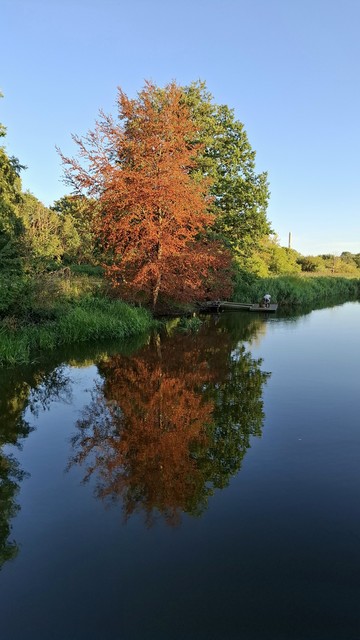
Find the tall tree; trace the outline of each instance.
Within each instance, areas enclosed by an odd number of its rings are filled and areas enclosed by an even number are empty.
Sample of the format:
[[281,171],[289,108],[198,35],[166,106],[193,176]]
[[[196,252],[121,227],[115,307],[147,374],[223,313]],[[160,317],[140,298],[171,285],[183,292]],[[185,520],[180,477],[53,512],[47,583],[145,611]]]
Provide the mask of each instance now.
[[32,194],[28,192],[23,194],[21,203],[19,206],[19,213],[22,219],[24,230],[24,235],[23,239],[27,257],[32,259],[44,261],[53,260],[59,260],[63,252],[63,250],[60,239],[60,223],[59,218],[56,213],[45,206]]
[[211,211],[217,216],[213,230],[228,242],[232,250],[240,259],[248,257],[258,245],[260,240],[272,232],[266,214],[269,197],[269,188],[266,172],[256,173],[255,164],[255,153],[250,144],[243,124],[235,118],[234,111],[227,106],[214,104],[212,95],[207,91],[205,82],[197,81],[184,88],[185,100],[190,109],[197,133],[196,141],[202,143],[202,150],[197,159],[197,172],[210,176],[212,180],[211,193],[213,197],[210,206]]
[[[22,225],[18,213],[18,207],[22,199],[21,188],[20,171],[24,168],[15,157],[9,157],[4,147],[0,145],[0,261],[3,265],[7,260],[12,259],[17,256],[17,242],[22,232]],[[6,136],[6,129],[0,122],[0,138]],[[3,96],[0,92],[0,98]]]
[[51,209],[59,214],[61,225],[61,236],[64,249],[64,259],[70,262],[85,263],[91,263],[96,262],[99,258],[96,242],[95,228],[96,226],[96,217],[98,213],[96,200],[82,196],[66,195],[54,202]]
[[119,122],[103,114],[93,130],[84,138],[74,137],[85,163],[62,156],[68,180],[78,192],[85,189],[89,195],[99,200],[100,209],[99,230],[104,247],[112,257],[112,264],[107,268],[110,277],[123,296],[148,302],[155,308],[160,295],[178,301],[187,301],[218,295],[222,288],[222,296],[230,291],[230,280],[226,281],[230,260],[229,255],[219,244],[202,238],[204,231],[214,223],[214,216],[209,210],[209,180],[198,173],[192,174],[196,164],[196,156],[202,149],[201,144],[194,142],[196,128],[184,99],[182,90],[174,82],[161,89],[148,82],[135,100],[130,100],[121,89],[118,95]]

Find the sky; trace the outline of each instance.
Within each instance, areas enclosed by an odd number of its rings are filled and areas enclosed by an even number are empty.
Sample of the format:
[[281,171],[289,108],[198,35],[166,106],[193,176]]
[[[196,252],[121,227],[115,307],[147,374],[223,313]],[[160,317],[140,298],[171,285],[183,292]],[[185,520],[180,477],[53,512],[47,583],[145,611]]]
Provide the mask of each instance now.
[[162,87],[173,80],[183,86],[199,79],[205,81],[217,104],[227,104],[244,125],[251,145],[256,152],[256,172],[268,171],[271,196],[267,215],[283,247],[287,246],[290,232],[292,247],[304,255],[339,254],[343,251],[360,252],[360,80],[360,0],[155,0],[0,0],[0,89],[5,96],[0,102],[0,121],[7,127],[6,150],[28,168],[22,174],[23,185],[48,206],[68,192],[56,146],[69,156],[77,152],[70,134],[83,135],[94,126],[100,108],[115,115],[117,87],[121,87],[129,97],[136,97],[147,79]]

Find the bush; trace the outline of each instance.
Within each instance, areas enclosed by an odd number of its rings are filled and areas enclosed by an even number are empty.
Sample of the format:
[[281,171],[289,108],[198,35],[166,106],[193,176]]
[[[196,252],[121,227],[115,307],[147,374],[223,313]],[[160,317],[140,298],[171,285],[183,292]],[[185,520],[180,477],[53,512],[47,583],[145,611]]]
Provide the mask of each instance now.
[[90,276],[102,277],[104,272],[103,268],[102,267],[98,265],[84,264],[74,264],[70,265],[71,272],[75,274],[84,274]]

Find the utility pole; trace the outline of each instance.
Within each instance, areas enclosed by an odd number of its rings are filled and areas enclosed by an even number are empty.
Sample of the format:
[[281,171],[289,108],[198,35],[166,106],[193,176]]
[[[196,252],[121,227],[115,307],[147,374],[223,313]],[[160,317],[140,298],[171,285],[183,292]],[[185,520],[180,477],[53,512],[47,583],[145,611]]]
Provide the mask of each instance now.
[[288,248],[291,249],[291,232],[289,232],[288,243]]

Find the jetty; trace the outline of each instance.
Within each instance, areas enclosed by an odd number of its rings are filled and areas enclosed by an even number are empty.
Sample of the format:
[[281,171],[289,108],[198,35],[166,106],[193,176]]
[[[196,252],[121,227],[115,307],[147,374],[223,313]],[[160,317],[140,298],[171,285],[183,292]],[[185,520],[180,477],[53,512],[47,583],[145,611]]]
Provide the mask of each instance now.
[[276,312],[279,304],[271,304],[268,306],[264,306],[260,304],[256,303],[242,303],[223,301],[213,301],[202,304],[200,307],[200,312],[218,312],[226,310],[237,311],[247,311],[265,313],[271,313]]

